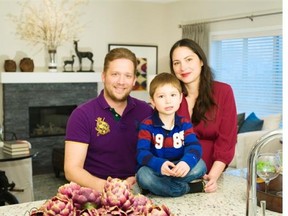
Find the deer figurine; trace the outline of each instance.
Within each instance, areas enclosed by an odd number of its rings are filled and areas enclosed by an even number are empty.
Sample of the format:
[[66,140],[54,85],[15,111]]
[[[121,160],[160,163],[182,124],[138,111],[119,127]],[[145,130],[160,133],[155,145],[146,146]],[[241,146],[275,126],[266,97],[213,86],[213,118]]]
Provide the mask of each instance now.
[[90,71],[94,71],[93,68],[93,62],[94,64],[93,57],[93,53],[91,52],[80,52],[78,49],[78,41],[80,40],[75,41],[77,40],[74,40],[75,51],[77,56],[78,56],[79,62],[79,67],[80,65],[79,71],[82,71],[82,59],[84,58],[88,58],[91,62]]
[[72,55],[72,60],[65,60],[64,63],[64,73],[66,70],[66,65],[71,65],[71,71],[73,71],[74,73],[73,67],[75,55]]

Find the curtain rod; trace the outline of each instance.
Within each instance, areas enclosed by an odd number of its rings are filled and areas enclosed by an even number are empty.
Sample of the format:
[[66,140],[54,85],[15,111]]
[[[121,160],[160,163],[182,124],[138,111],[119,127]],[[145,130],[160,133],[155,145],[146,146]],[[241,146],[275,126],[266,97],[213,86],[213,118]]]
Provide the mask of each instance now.
[[[219,19],[208,21],[206,21],[202,22],[202,23],[206,24],[211,23],[221,22],[226,21],[230,21],[244,19],[250,19],[250,21],[254,21],[254,18],[259,17],[274,15],[282,14],[282,11],[277,12],[269,13],[254,15],[248,16],[244,16],[232,18],[227,18]],[[181,28],[185,25],[180,25],[177,27]],[[188,25],[194,25],[192,24],[185,24]],[[194,24],[198,24],[199,23],[194,23]],[[199,22],[200,24],[201,22]]]

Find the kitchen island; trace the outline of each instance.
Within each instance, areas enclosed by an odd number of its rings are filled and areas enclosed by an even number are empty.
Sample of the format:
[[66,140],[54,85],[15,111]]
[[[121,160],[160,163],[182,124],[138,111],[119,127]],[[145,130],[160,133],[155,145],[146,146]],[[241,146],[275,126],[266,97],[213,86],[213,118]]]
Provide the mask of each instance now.
[[[154,203],[159,205],[164,204],[169,207],[172,213],[178,216],[191,216],[195,215],[200,216],[220,216],[224,215],[231,216],[244,216],[246,212],[246,180],[242,177],[236,176],[229,174],[224,174],[219,178],[218,188],[217,192],[213,193],[202,193],[188,194],[181,197],[175,198],[166,198],[149,195],[147,196],[152,199]],[[46,200],[41,200],[43,201],[38,201],[25,203],[14,205],[0,207],[0,216],[28,216],[31,209],[40,207]],[[273,212],[266,209],[266,216],[275,216],[282,215],[281,213]],[[260,210],[259,206],[257,210]]]

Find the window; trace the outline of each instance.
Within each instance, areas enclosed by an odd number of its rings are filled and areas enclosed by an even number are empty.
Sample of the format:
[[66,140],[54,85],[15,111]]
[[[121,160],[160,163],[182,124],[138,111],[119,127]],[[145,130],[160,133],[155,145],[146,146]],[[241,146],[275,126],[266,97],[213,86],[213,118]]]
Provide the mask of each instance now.
[[276,35],[256,36],[243,37],[243,32],[241,38],[234,35],[235,37],[222,39],[218,36],[213,38],[212,35],[210,58],[211,67],[215,76],[215,80],[225,82],[231,85],[233,89],[236,101],[237,109],[237,113],[245,112],[248,116],[251,112],[255,112],[257,116],[262,117],[269,115],[269,114],[282,113],[282,37],[280,34]]

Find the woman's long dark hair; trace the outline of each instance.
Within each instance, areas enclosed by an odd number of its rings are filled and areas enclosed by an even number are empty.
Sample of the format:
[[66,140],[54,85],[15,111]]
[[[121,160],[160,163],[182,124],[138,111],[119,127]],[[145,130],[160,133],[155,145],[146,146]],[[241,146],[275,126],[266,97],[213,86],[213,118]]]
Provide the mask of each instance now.
[[[186,47],[193,51],[199,58],[203,63],[203,64],[200,76],[199,93],[198,98],[197,96],[196,102],[193,109],[192,119],[192,123],[196,125],[200,123],[201,120],[204,120],[205,122],[213,116],[207,116],[208,112],[213,115],[214,112],[210,113],[210,111],[213,111],[216,106],[216,104],[213,98],[213,90],[212,85],[214,78],[214,76],[208,64],[206,56],[204,52],[200,46],[194,41],[190,39],[181,39],[174,44],[170,50],[170,67],[171,73],[175,75],[173,68],[173,61],[172,57],[174,50],[178,47]],[[188,94],[187,90],[183,82],[181,81],[182,86],[184,95]]]

